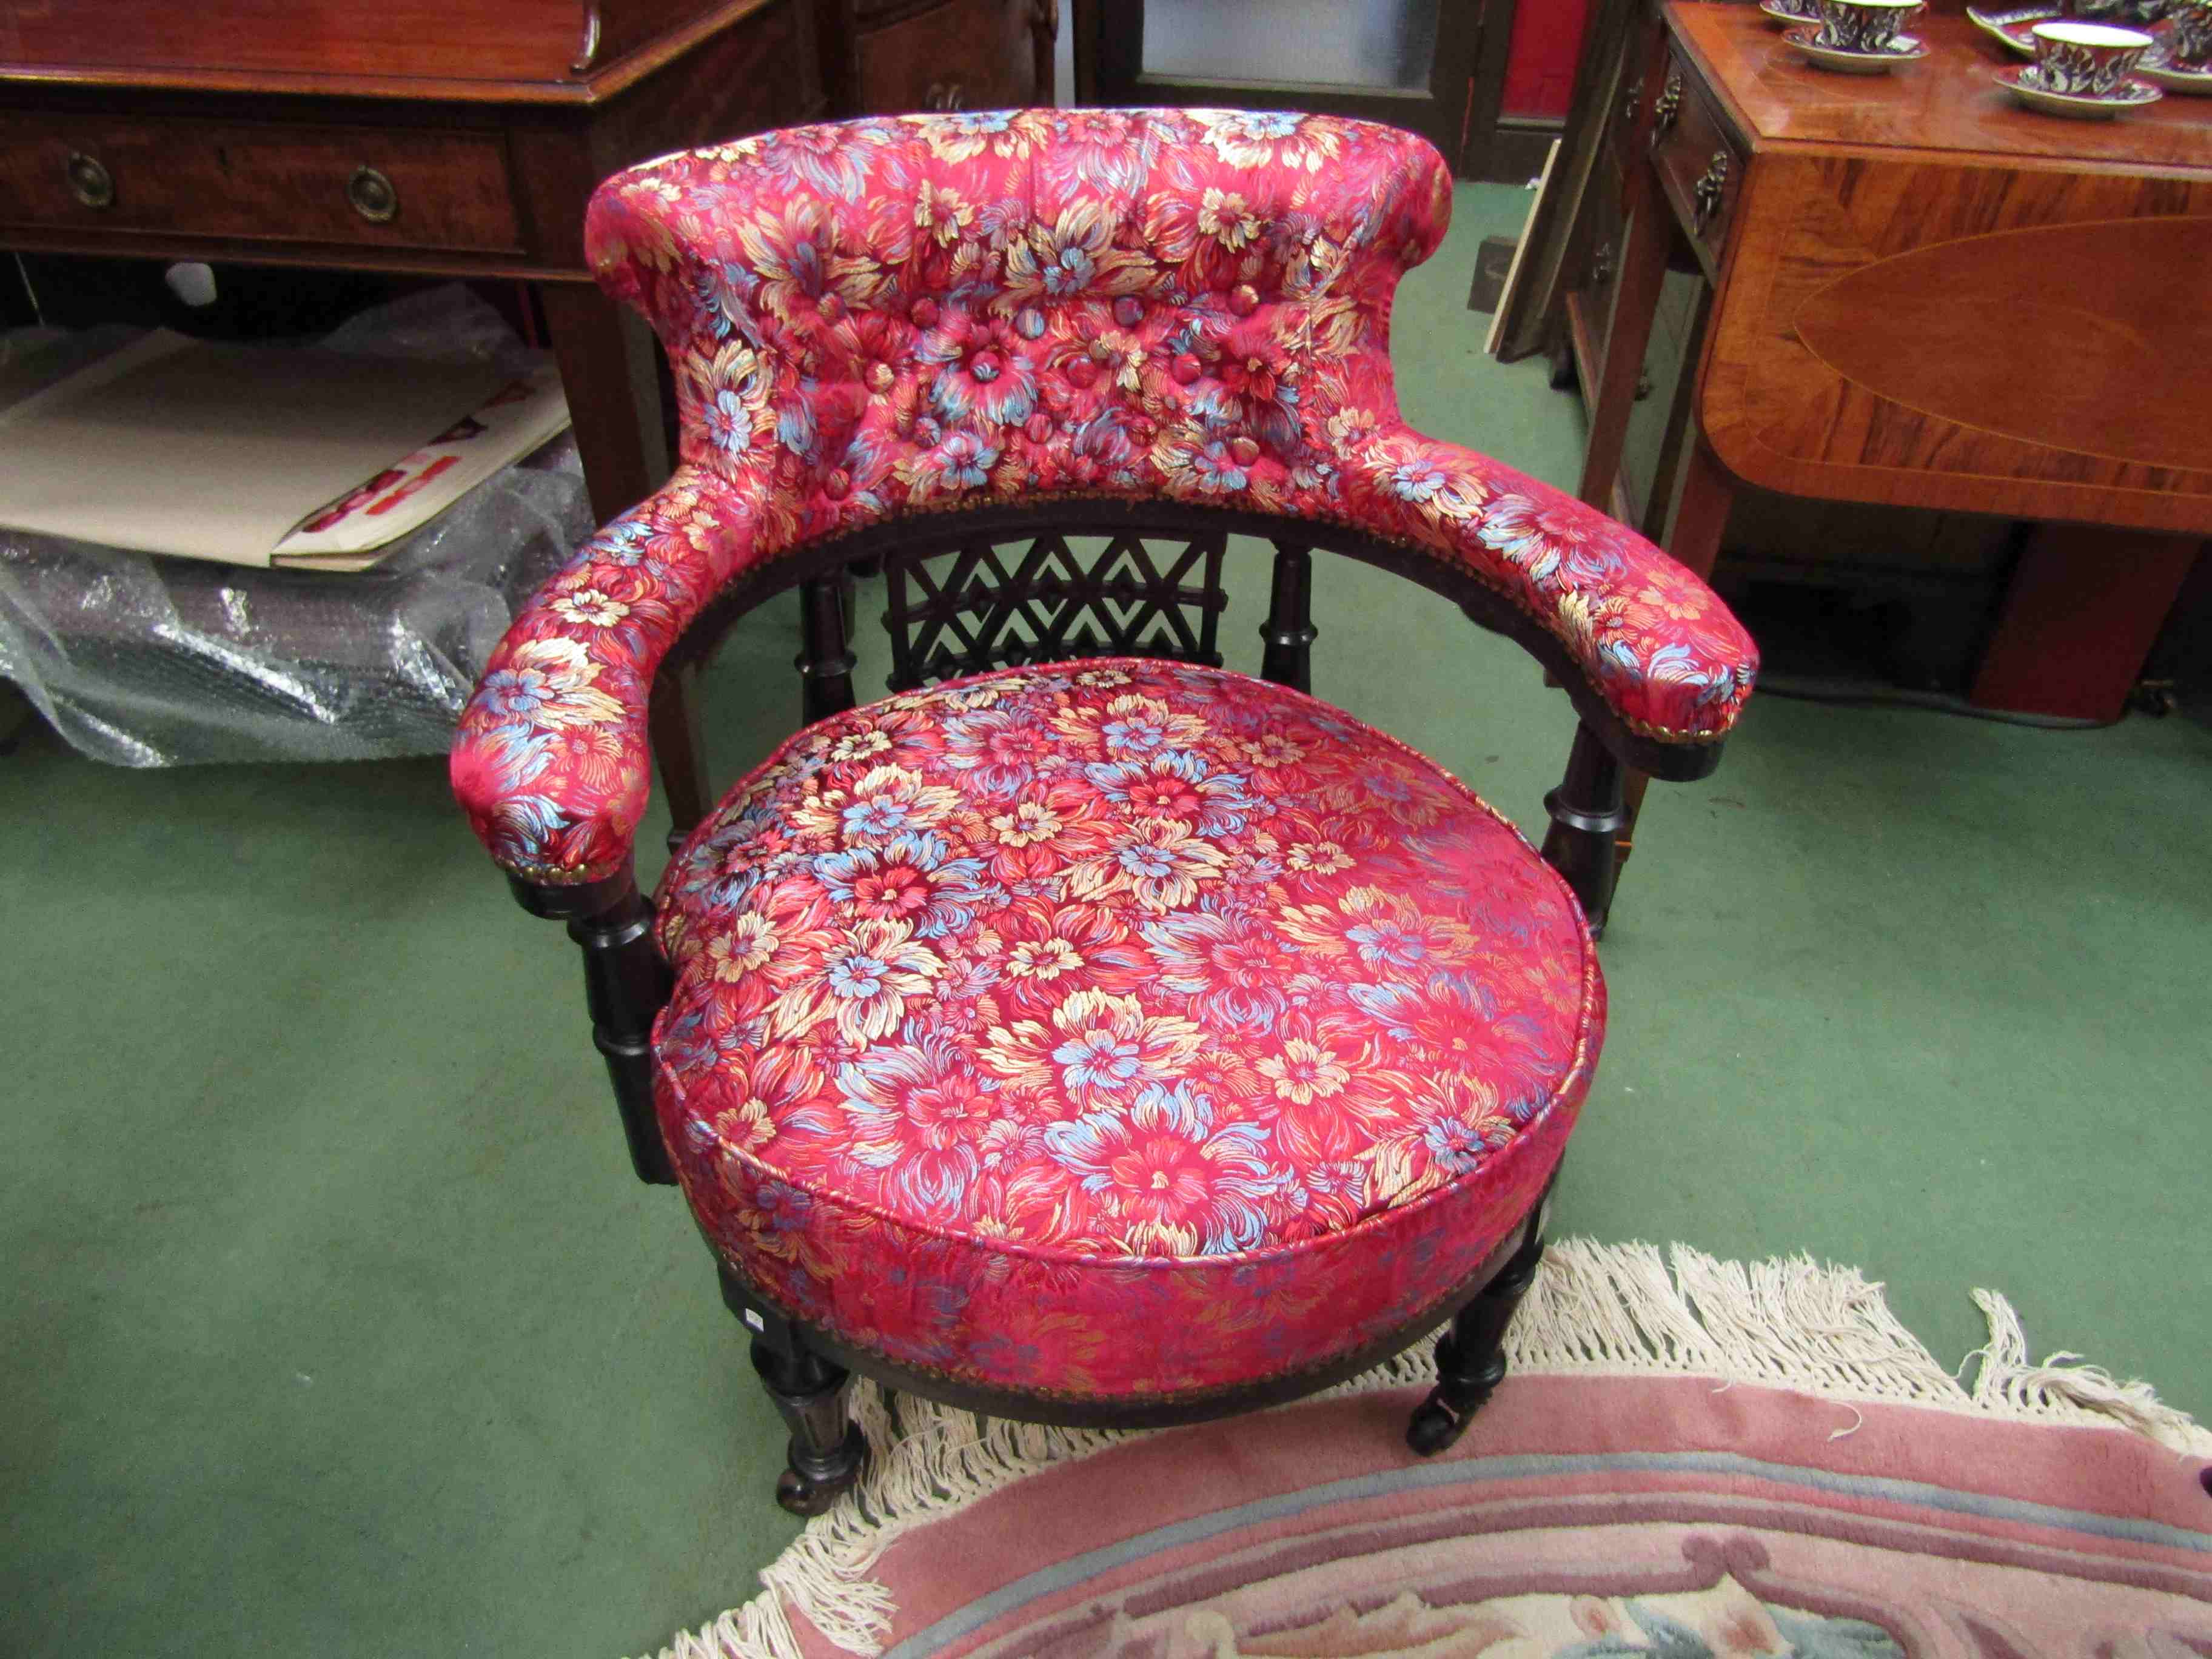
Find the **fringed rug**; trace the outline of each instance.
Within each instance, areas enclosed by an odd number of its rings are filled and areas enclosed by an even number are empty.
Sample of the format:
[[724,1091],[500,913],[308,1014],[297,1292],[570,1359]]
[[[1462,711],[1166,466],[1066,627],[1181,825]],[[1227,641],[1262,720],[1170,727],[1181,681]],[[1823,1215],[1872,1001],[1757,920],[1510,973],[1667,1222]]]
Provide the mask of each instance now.
[[1991,1332],[1971,1387],[1944,1371],[1856,1272],[1798,1261],[1726,1264],[1689,1250],[1568,1242],[1553,1246],[1511,1332],[1511,1375],[1454,1452],[1424,1462],[1403,1449],[1402,1425],[1425,1382],[1426,1346],[1323,1399],[1225,1423],[1139,1437],[1025,1428],[866,1391],[859,1406],[878,1455],[861,1491],[820,1519],[763,1576],[763,1593],[664,1652],[664,1659],[1446,1659],[1794,1654],[1806,1659],[1958,1654],[1978,1659],[2212,1659],[2212,1437],[2150,1394],[2061,1356],[2031,1365],[2017,1318],[1999,1296],[1975,1291]]

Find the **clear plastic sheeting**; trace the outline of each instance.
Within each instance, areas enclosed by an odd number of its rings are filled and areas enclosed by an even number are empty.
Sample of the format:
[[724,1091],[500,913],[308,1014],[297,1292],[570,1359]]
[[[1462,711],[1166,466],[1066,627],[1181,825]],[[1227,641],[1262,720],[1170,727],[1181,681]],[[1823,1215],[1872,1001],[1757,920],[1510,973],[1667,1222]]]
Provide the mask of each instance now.
[[[332,761],[442,753],[474,681],[518,608],[592,531],[592,522],[572,436],[564,434],[491,478],[357,574],[264,569],[167,558],[0,528],[0,675],[15,682],[73,746],[95,759],[133,767],[240,761]],[[332,349],[423,358],[488,357],[518,374],[537,361],[489,307],[455,285],[365,311],[320,343]],[[23,367],[29,348],[52,346],[50,332],[0,336],[0,370]]]

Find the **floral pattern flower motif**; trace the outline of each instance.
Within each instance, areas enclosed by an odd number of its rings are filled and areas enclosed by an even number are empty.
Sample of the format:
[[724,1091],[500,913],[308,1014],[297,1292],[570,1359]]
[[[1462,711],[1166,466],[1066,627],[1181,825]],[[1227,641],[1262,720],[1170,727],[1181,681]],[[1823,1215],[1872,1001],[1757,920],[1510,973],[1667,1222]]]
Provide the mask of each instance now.
[[645,696],[662,653],[729,580],[794,548],[912,511],[1081,493],[1158,496],[1347,526],[1468,568],[1559,638],[1631,726],[1673,741],[1706,741],[1725,733],[1749,691],[1757,659],[1747,636],[1706,587],[1625,527],[1493,460],[1407,429],[1396,412],[1387,327],[1397,279],[1437,246],[1450,203],[1448,170],[1421,139],[1383,126],[1323,116],[1245,112],[1042,110],[889,118],[778,131],[653,161],[606,181],[588,210],[586,242],[603,285],[650,318],[669,352],[683,422],[683,465],[663,491],[596,536],[514,624],[463,718],[454,751],[454,784],[479,833],[509,870],[541,882],[595,880],[621,869],[646,798]]
[[[1427,760],[1299,692],[1217,670],[1115,659],[989,673],[837,715],[792,738],[677,853],[659,894],[659,939],[677,979],[657,1034],[661,1123],[689,1198],[714,1245],[778,1303],[903,1363],[1013,1386],[1146,1391],[1213,1386],[1255,1362],[1232,1344],[1190,1340],[1231,1304],[1305,1310],[1313,1352],[1352,1346],[1421,1313],[1480,1262],[1542,1187],[1578,1107],[1602,1036],[1603,991],[1581,915],[1562,882],[1510,826]],[[1022,735],[1018,769],[992,745],[997,731]]]

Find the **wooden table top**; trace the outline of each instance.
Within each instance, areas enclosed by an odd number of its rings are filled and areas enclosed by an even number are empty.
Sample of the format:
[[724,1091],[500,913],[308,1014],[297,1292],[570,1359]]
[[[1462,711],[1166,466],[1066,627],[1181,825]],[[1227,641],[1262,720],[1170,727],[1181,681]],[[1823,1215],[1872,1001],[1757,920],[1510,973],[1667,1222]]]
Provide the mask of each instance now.
[[1812,67],[1783,42],[1783,30],[1742,0],[1667,0],[1665,17],[1752,146],[1889,148],[1999,155],[2014,162],[2035,157],[2065,164],[2119,164],[2132,171],[2199,175],[2212,170],[2212,99],[2169,94],[2158,103],[2107,121],[2089,122],[2049,116],[2026,108],[1993,79],[1996,70],[2029,61],[2005,49],[1962,15],[1923,15],[1911,30],[1929,46],[1929,56],[1881,76],[1852,76]]

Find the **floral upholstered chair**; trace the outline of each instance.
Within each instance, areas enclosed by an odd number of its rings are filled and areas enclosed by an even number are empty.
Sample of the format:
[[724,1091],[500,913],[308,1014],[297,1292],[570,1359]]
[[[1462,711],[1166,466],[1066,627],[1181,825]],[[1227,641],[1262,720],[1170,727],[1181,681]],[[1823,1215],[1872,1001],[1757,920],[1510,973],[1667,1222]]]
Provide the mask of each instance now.
[[[955,114],[800,128],[660,159],[609,180],[591,204],[588,244],[602,283],[653,321],[673,364],[683,462],[664,489],[593,538],[514,624],[468,709],[452,758],[459,798],[529,910],[568,921],[638,1174],[682,1185],[793,1438],[781,1501],[812,1512],[853,1481],[866,1449],[843,1406],[848,1369],[934,1398],[1036,1421],[1146,1425],[1203,1417],[1321,1389],[1454,1319],[1410,1439],[1424,1453],[1449,1443],[1502,1374],[1501,1336],[1540,1251],[1540,1209],[1598,1057],[1606,1004],[1592,942],[1608,903],[1626,767],[1676,781],[1708,774],[1753,681],[1753,645],[1704,585],[1619,524],[1492,460],[1407,428],[1394,399],[1387,334],[1395,284],[1443,234],[1450,182],[1425,142],[1356,120],[1196,110]],[[1540,659],[1580,717],[1541,857],[1465,787],[1418,754],[1307,694],[1312,550],[1367,561],[1437,592]],[[805,726],[709,810],[687,731],[690,677],[738,614],[789,586],[800,589]],[[1231,532],[1275,544],[1261,679],[1218,667],[1219,570]],[[894,696],[854,708],[847,572],[865,562],[888,578]],[[631,844],[648,796],[649,749],[658,749],[680,837],[653,902],[634,884]]]

